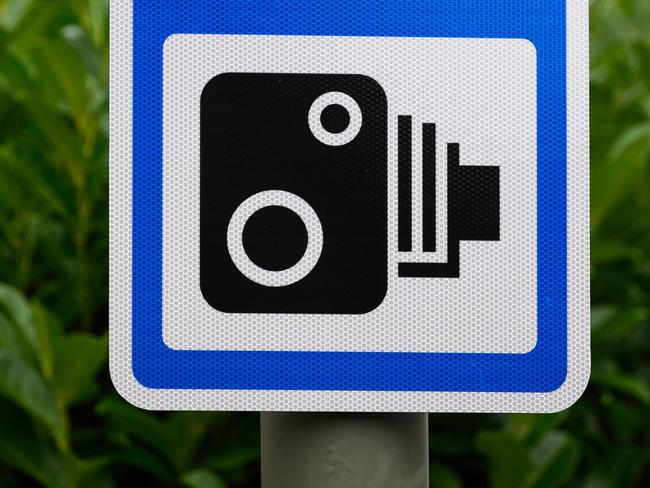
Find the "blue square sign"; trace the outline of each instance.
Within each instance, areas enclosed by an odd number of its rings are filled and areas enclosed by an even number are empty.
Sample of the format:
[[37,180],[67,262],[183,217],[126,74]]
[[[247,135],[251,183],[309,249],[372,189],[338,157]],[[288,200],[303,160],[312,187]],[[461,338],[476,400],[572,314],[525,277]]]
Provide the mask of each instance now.
[[117,0],[111,3],[111,282],[110,364],[112,380],[122,395],[136,405],[152,409],[352,411],[549,412],[569,407],[583,392],[589,377],[588,0],[511,1],[441,0],[430,2],[387,0],[241,1]]

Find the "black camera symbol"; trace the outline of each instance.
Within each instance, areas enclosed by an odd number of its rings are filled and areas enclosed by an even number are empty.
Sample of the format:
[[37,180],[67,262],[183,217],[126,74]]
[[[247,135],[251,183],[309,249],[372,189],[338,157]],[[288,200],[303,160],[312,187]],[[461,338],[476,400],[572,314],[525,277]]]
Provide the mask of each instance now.
[[[361,314],[373,310],[386,298],[388,279],[388,227],[387,98],[381,86],[369,76],[345,74],[224,73],[213,78],[206,85],[201,96],[200,241],[200,286],[204,297],[214,308],[226,312],[251,313],[276,313]],[[460,268],[459,240],[499,240],[499,167],[487,166],[459,166],[459,145],[452,143],[447,148],[448,180],[448,202],[447,263],[399,262],[399,277],[459,277]],[[411,239],[412,233],[412,117],[398,116],[398,241],[400,254],[413,252]],[[436,251],[435,187],[436,177],[436,124],[423,124],[423,251]]]
[[383,301],[387,287],[387,105],[385,93],[379,84],[369,77],[356,75],[226,73],[214,77],[204,88],[201,99],[200,248],[200,286],[205,299],[215,308],[225,312],[278,313],[360,314],[371,311]]

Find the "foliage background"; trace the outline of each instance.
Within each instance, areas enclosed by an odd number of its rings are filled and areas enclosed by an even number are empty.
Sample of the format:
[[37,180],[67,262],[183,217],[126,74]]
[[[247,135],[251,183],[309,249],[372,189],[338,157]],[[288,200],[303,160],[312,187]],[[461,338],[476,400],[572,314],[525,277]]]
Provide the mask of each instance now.
[[[259,428],[256,414],[176,412],[159,414],[136,410],[118,397],[109,380],[107,370],[107,258],[108,252],[107,179],[108,169],[107,144],[108,0],[0,0],[0,486],[44,485],[49,487],[114,486],[137,482],[152,486],[184,486],[194,488],[259,486]],[[590,386],[581,400],[569,410],[555,415],[436,415],[430,417],[431,485],[438,487],[478,486],[511,487],[587,486],[592,487],[650,486],[650,2],[646,0],[591,0],[591,29],[593,370]]]

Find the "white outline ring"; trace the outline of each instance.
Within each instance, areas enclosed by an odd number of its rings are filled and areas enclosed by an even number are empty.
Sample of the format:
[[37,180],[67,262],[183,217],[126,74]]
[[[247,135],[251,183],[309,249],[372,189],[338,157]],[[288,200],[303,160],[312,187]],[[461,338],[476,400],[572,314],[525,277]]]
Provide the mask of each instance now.
[[[311,132],[321,143],[331,146],[342,146],[352,141],[358,134],[362,125],[362,113],[360,107],[354,99],[345,93],[339,92],[327,92],[316,99],[312,104],[309,110],[308,121]],[[350,119],[347,128],[339,133],[333,133],[325,129],[322,124],[321,117],[323,110],[332,105],[341,105],[347,110]]]
[[[270,190],[257,193],[243,201],[232,215],[227,231],[227,243],[228,251],[233,262],[240,272],[252,281],[264,286],[275,287],[288,286],[302,279],[312,271],[320,257],[323,245],[323,234],[321,222],[313,208],[304,200],[293,193],[277,190]],[[271,206],[279,206],[287,208],[296,213],[302,220],[307,230],[308,238],[307,247],[301,259],[293,266],[285,270],[273,271],[262,268],[254,263],[246,253],[243,243],[243,230],[250,217],[259,210]]]

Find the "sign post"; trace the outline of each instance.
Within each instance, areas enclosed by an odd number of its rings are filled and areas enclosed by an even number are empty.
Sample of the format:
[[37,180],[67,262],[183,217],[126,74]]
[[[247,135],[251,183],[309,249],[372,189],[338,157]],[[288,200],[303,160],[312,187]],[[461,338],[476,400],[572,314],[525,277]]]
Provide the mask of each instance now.
[[261,414],[262,485],[266,488],[340,488],[365,486],[379,488],[391,488],[398,486],[417,488],[428,487],[428,423],[426,414],[400,413],[286,413],[270,412]]
[[[149,409],[359,412],[553,412],[569,407],[583,392],[589,377],[588,0],[527,1],[442,0],[429,2],[367,0],[298,2],[209,0],[116,0],[111,3],[111,320],[110,371],[117,391],[134,404]],[[269,442],[308,417],[267,416],[262,424]],[[351,418],[366,426],[371,416],[315,416],[313,429],[326,417],[352,429]]]

